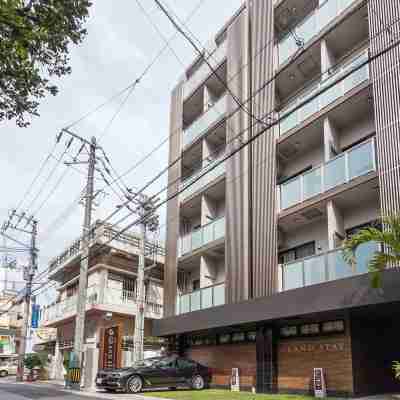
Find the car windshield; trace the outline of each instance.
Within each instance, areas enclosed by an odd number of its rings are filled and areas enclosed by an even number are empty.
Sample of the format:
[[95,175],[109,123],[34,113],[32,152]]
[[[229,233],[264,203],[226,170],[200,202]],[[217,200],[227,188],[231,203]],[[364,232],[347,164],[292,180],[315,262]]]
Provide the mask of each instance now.
[[135,367],[144,367],[142,366],[148,367],[153,365],[159,361],[161,359],[159,358],[148,358],[150,359],[145,359],[134,363],[132,366]]

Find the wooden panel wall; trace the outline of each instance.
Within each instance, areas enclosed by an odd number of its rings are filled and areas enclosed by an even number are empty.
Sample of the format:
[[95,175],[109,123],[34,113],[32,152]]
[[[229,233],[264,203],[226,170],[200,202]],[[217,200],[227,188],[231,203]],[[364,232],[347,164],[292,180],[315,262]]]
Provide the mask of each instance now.
[[[167,208],[166,252],[164,275],[164,315],[166,317],[175,315],[175,308],[177,292],[177,266],[178,248],[179,226],[179,205],[178,196],[168,201]],[[183,102],[182,98],[183,92],[183,85],[181,82],[173,91],[171,100],[170,119],[169,159],[169,164],[174,164],[169,168],[168,179],[168,198],[179,191],[179,180],[181,173],[181,161],[175,162],[181,154],[182,133],[183,111]]]
[[[399,116],[400,104],[400,47],[398,46],[374,60],[371,65],[372,73],[376,122],[377,154],[379,171],[382,213],[386,215],[400,212],[400,192],[399,188],[400,180],[400,120]],[[400,2],[391,0],[369,0],[368,5],[370,32],[370,47],[371,55],[376,55],[397,41],[400,34]],[[385,29],[388,25],[390,29]]]
[[197,347],[191,348],[187,353],[188,357],[202,364],[212,368],[213,374],[212,384],[220,386],[229,386],[232,368],[239,368],[240,380],[240,386],[250,388],[256,384],[256,345],[252,343],[250,344],[239,344]]
[[278,389],[284,391],[290,390],[309,391],[311,392],[312,388],[313,368],[324,368],[327,385],[327,390],[332,390],[336,392],[353,393],[353,384],[352,361],[351,342],[349,333],[344,335],[339,335],[299,339],[285,340],[281,340],[278,346]]
[[[249,298],[250,288],[250,268],[249,201],[250,194],[249,181],[249,148],[246,146],[226,161],[226,253],[226,303],[240,302]],[[227,58],[227,77],[230,89],[242,103],[248,98],[248,70],[247,66],[248,46],[248,29],[247,10],[244,10],[228,28],[227,39],[228,43]],[[231,153],[240,146],[242,142],[247,141],[249,137],[248,126],[248,115],[243,111],[238,111],[238,106],[232,97],[228,95],[228,114],[234,113],[227,123],[227,154]]]
[[[276,292],[277,284],[277,221],[276,198],[276,142],[274,134],[274,128],[270,128],[259,136],[252,144],[250,151],[251,183],[251,220],[252,264],[252,294],[254,298],[267,296]],[[273,2],[269,0],[252,0],[248,2],[251,40],[250,50],[251,70],[251,112],[253,116],[251,133],[253,137],[266,128],[265,127],[274,119],[265,116],[273,117],[275,92],[273,79],[274,71],[274,9]]]

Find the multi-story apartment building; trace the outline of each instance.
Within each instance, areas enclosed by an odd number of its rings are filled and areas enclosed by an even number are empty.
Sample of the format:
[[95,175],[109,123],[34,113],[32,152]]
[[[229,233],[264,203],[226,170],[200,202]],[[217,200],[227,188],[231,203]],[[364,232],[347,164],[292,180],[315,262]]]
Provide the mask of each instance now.
[[[137,283],[138,257],[140,253],[140,237],[132,233],[125,233],[117,237],[118,228],[98,221],[93,226],[90,232],[90,252],[85,323],[85,363],[84,384],[89,387],[94,385],[95,376],[99,368],[111,368],[127,366],[133,361],[133,341],[135,318],[138,310],[137,303]],[[53,369],[59,374],[54,377],[62,379],[62,362],[67,364],[73,347],[79,278],[81,250],[81,240],[77,239],[49,264],[49,279],[58,283],[58,297],[57,302],[41,310],[41,327],[50,327],[57,328],[57,339],[55,347],[55,362],[59,367]],[[146,279],[145,336],[150,334],[152,321],[162,317],[164,249],[149,241],[146,245],[146,266],[154,266]]]
[[341,249],[342,241],[362,227],[376,224],[380,216],[400,211],[399,153],[400,51],[394,45],[399,36],[400,2],[388,0],[252,0],[246,2],[215,36],[205,56],[195,60],[172,93],[170,121],[170,159],[168,216],[164,294],[165,318],[154,322],[154,334],[169,338],[178,351],[213,367],[213,385],[229,385],[232,368],[239,368],[241,387],[255,388],[259,391],[309,391],[312,386],[313,368],[323,368],[329,393],[353,395],[397,389],[391,366],[400,329],[393,321],[398,318],[400,277],[395,268],[384,272],[381,291],[372,289],[366,272],[368,262],[377,248],[374,244],[361,246],[357,251],[357,264],[354,269],[344,262]]

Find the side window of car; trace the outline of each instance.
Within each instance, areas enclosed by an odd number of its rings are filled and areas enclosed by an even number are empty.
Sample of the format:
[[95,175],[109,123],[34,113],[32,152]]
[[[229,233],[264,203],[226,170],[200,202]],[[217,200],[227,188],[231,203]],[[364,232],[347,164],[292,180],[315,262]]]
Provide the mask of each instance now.
[[185,359],[178,359],[177,362],[177,367],[180,369],[191,369],[195,368],[196,364],[194,361]]
[[159,361],[158,366],[158,367],[163,369],[170,368],[175,368],[176,364],[176,360],[174,359],[163,359]]

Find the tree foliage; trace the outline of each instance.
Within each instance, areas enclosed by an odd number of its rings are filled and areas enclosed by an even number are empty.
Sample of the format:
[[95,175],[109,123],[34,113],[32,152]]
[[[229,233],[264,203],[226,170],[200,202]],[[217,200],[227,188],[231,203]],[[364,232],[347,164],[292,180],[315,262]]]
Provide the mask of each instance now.
[[355,252],[360,245],[370,242],[375,242],[380,245],[382,250],[375,252],[368,266],[371,276],[372,287],[377,288],[381,286],[381,273],[386,267],[392,265],[397,267],[400,263],[400,214],[382,218],[384,230],[371,227],[363,229],[345,241],[343,246],[344,248],[344,258],[350,265],[354,266],[356,263],[356,259]]
[[38,116],[39,100],[47,94],[57,95],[58,88],[50,81],[53,76],[60,77],[70,73],[71,69],[69,65],[68,48],[69,43],[78,44],[84,39],[86,32],[83,25],[88,15],[88,10],[91,4],[89,0],[0,0],[0,121],[15,119],[17,126],[24,127],[29,124],[27,116]]
[[40,354],[36,353],[30,353],[25,356],[24,360],[24,364],[28,369],[32,371],[35,368],[41,368],[45,366],[46,364],[45,360]]

